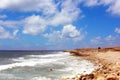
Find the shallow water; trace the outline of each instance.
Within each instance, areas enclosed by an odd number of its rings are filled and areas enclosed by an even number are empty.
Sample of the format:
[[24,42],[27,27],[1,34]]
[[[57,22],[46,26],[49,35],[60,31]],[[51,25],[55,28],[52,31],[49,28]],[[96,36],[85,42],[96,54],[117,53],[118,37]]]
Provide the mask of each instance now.
[[[71,56],[69,53],[60,51],[38,51],[36,52],[19,52],[19,55],[18,54],[18,52],[11,52],[11,54],[8,51],[6,58],[5,56],[0,57],[0,80],[59,80],[60,78],[67,77],[67,76],[72,77],[73,75],[80,74],[87,74],[93,71],[96,67],[90,62],[79,57]],[[10,57],[7,55],[13,55],[15,57]],[[1,53],[0,53],[1,56],[3,54]],[[15,56],[16,54],[17,56]]]

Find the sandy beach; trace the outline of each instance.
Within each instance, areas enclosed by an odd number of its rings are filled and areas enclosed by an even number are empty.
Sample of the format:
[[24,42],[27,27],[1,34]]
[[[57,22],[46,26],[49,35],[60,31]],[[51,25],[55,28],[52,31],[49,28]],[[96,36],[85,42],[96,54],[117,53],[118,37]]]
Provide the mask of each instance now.
[[68,50],[66,51],[72,53],[70,54],[76,56],[80,56],[92,62],[96,65],[100,67],[99,68],[95,70],[90,74],[83,75],[79,75],[71,79],[72,78],[67,78],[64,80],[120,80],[120,47],[116,47],[102,48],[98,47],[100,48],[83,48],[72,50]]

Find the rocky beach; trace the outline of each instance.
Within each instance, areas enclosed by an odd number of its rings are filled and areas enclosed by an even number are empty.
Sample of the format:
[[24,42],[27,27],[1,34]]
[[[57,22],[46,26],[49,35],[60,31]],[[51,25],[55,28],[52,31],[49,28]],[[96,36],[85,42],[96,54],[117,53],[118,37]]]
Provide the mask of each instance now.
[[81,75],[76,75],[76,77],[63,79],[64,80],[120,80],[120,47],[109,47],[103,48],[99,47],[97,48],[80,48],[73,50],[67,50],[64,52],[70,52],[70,54],[74,56],[78,56],[83,57],[83,58],[88,60],[94,63],[94,65],[99,66],[99,68],[95,69],[92,73],[84,75],[80,74]]

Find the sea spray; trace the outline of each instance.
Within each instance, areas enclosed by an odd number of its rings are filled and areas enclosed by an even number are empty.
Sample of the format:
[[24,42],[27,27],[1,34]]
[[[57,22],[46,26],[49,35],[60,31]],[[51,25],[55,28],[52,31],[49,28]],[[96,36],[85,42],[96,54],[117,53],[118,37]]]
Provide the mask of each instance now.
[[[1,64],[0,67],[0,74],[4,74],[5,75],[0,75],[0,80],[6,80],[6,77],[7,79],[8,80],[59,80],[60,78],[67,77],[72,77],[78,74],[88,74],[92,72],[94,70],[95,66],[90,62],[80,57],[72,56],[69,53],[65,52],[58,51],[52,52],[53,51],[49,52],[44,51],[40,52],[34,52],[39,54],[30,53],[32,54],[23,55],[18,57],[10,58],[8,58],[14,62],[7,64]],[[7,76],[9,73],[9,77],[8,79]]]

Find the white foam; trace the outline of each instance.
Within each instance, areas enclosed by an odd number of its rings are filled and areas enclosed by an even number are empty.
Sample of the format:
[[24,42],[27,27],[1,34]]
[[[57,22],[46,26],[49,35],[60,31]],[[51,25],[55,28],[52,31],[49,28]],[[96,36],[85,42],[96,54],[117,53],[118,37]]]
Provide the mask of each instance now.
[[17,79],[22,80],[22,78],[14,76],[13,74],[7,73],[0,73],[0,80],[2,79],[3,80],[8,80],[8,79],[12,80],[16,80]]
[[[92,72],[95,68],[92,63],[86,60],[81,59],[80,57],[70,56],[69,53],[60,52],[56,54],[40,55],[30,55],[22,57],[12,59],[12,60],[17,63],[15,63],[3,65],[0,65],[0,71],[8,69],[11,69],[17,67],[23,67],[28,66],[33,67],[37,65],[38,65],[42,66],[51,64],[52,66],[51,62],[52,63],[59,65],[64,65],[65,67],[60,69],[59,67],[59,69],[55,68],[55,71],[58,72],[60,71],[64,73],[60,75],[61,77],[66,76],[73,77],[73,75],[80,74],[88,74]],[[53,79],[45,77],[44,77],[38,76],[40,77],[35,77],[30,80],[53,80]],[[65,75],[64,72],[68,72],[69,73]],[[46,75],[48,75],[47,72]],[[53,75],[55,75],[54,73]]]
[[15,67],[19,67],[30,66],[30,67],[35,66],[41,64],[43,65],[46,64],[56,61],[57,60],[51,59],[47,60],[43,59],[38,60],[34,59],[30,59],[26,60],[16,60],[14,61],[19,61],[19,62],[5,65],[0,65],[0,71],[13,68]]
[[38,76],[40,77],[35,77],[30,80],[53,80],[50,78],[44,77]]
[[[30,67],[38,65],[43,65],[53,63],[57,61],[58,59],[59,61],[60,56],[65,56],[66,54],[67,53],[64,54],[63,52],[59,52],[59,54],[55,54],[41,55],[29,55],[24,57],[20,57],[18,58],[12,59],[12,60],[17,63],[8,64],[4,65],[0,65],[0,71],[13,68],[15,67],[19,67],[30,66]],[[43,57],[45,58],[40,58]],[[26,58],[27,56],[27,60]],[[51,57],[53,58],[50,58]]]
[[59,79],[53,79],[41,76],[37,77],[35,77],[30,80],[61,80]]
[[56,58],[57,57],[68,56],[70,54],[67,52],[57,52],[57,54],[54,53],[54,54],[40,55],[29,55],[29,57],[38,58],[49,58],[51,57],[54,58],[52,57]]

